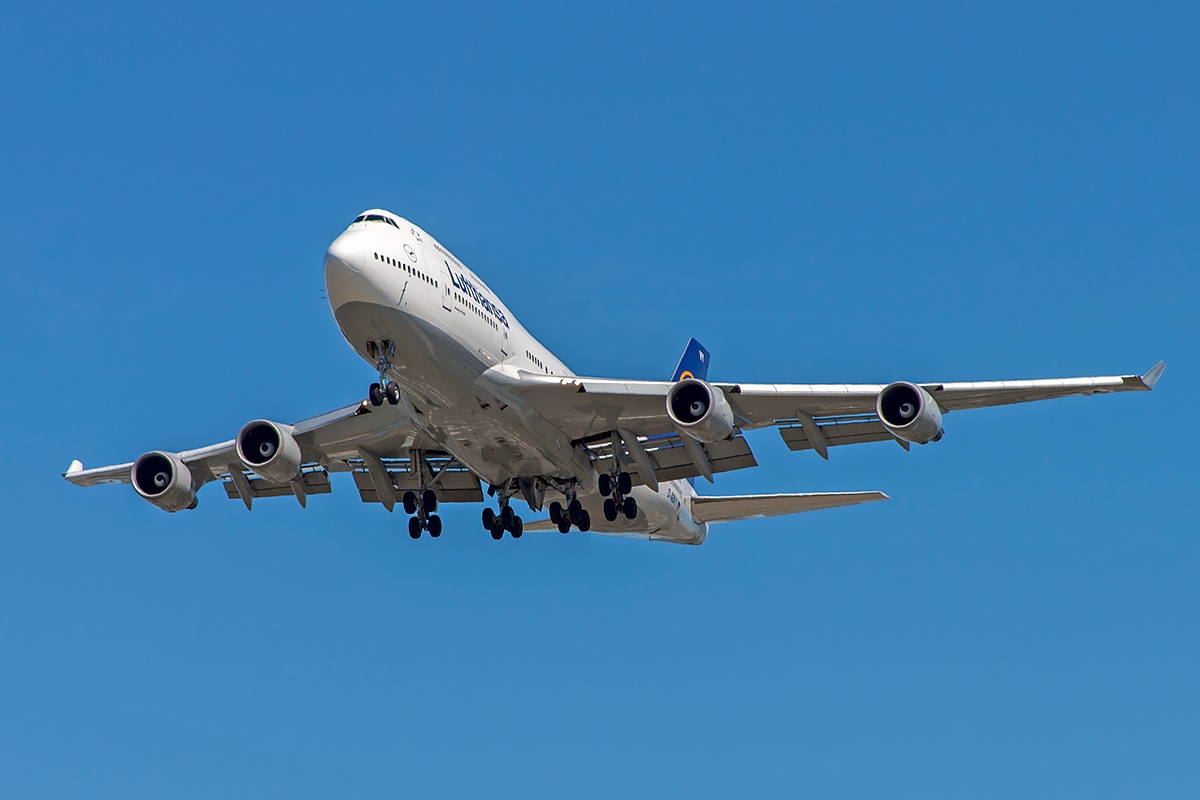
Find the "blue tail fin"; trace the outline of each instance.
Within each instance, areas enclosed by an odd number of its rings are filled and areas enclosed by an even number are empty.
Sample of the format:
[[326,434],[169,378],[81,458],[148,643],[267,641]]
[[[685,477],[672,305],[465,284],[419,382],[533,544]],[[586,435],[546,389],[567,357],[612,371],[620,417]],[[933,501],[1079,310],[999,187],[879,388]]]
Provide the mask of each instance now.
[[691,337],[675,369],[671,381],[678,381],[686,377],[702,380],[707,379],[710,357],[710,352],[694,338]]

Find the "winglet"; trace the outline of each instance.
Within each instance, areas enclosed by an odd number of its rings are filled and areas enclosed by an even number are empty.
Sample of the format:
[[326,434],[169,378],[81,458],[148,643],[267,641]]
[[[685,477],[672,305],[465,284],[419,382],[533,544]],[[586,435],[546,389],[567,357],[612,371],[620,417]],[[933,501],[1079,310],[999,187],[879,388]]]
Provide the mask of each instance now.
[[1141,378],[1142,382],[1146,385],[1147,389],[1152,390],[1161,376],[1165,368],[1165,362],[1160,361],[1146,373]]
[[83,471],[83,466],[82,462],[76,459],[77,460],[72,460],[67,470],[63,475],[64,478]]

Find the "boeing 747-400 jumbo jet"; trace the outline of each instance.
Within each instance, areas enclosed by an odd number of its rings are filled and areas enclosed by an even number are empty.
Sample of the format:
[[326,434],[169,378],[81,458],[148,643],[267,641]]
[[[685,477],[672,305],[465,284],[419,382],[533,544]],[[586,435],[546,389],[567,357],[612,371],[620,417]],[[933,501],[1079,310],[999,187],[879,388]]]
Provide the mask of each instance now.
[[[197,508],[197,492],[206,482],[221,481],[229,499],[240,499],[249,510],[256,499],[291,494],[305,507],[309,496],[331,492],[330,473],[349,472],[363,501],[404,507],[411,538],[441,535],[440,503],[484,502],[483,485],[498,507],[485,507],[481,522],[495,540],[532,530],[587,531],[688,544],[704,543],[710,524],[887,500],[882,492],[839,492],[715,497],[696,495],[693,479],[758,465],[742,431],[775,426],[790,450],[814,450],[824,459],[832,446],[892,440],[905,447],[939,441],[948,412],[1068,396],[1151,390],[1164,370],[1161,361],[1144,375],[988,382],[862,384],[746,384],[707,381],[710,354],[692,338],[669,381],[579,377],[527,332],[485,283],[423,229],[387,211],[375,209],[358,216],[328,248],[323,264],[329,303],[340,330],[353,349],[379,372],[365,400],[291,425],[262,419],[248,422],[232,440],[183,452],[152,451],[129,463],[91,469],[74,460],[63,477],[78,486],[129,482],[143,499],[168,512]],[[510,502],[519,496],[535,513],[548,506],[549,518],[524,524]]]

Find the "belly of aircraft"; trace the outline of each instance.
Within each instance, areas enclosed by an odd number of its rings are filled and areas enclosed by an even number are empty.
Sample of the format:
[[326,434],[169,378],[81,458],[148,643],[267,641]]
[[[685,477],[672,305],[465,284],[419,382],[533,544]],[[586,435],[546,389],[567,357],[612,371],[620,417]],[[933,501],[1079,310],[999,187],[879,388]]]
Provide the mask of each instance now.
[[538,440],[525,420],[518,419],[516,409],[492,394],[482,375],[499,361],[486,347],[463,341],[446,330],[417,315],[378,303],[350,302],[340,306],[333,312],[343,335],[363,359],[374,366],[375,360],[367,353],[367,342],[389,340],[396,346],[389,377],[401,386],[417,413],[414,420],[427,436],[490,484],[498,484],[509,477],[571,476],[543,454],[553,444]]

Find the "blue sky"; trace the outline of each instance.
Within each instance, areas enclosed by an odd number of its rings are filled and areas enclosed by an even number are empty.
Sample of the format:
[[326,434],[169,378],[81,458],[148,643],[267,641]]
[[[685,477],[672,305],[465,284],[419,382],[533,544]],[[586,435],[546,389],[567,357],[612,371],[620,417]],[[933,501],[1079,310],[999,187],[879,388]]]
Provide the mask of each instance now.
[[[229,5],[15,4],[0,11],[0,234],[8,265],[0,274],[1,407],[8,463],[0,499],[0,781],[11,797],[430,796],[1185,797],[1200,783],[1196,370],[1200,185],[1200,14],[1194,4],[957,7],[872,5]],[[891,503],[716,528],[700,549],[551,534],[491,542],[473,505],[446,510],[444,537],[409,541],[401,517],[359,502],[348,480],[308,505],[262,501],[251,514],[209,486],[196,513],[165,515],[121,488],[75,489],[58,476],[73,457],[91,466],[228,439],[249,418],[299,419],[360,398],[372,373],[343,343],[322,296],[322,252],[357,212],[381,205],[422,224],[490,283],[527,327],[579,373],[666,378],[690,335],[712,350],[714,379],[789,382],[992,379],[1123,373],[1169,364],[1158,391],[950,415],[944,441],[909,453],[887,443],[835,450],[830,461],[788,451],[773,431],[750,435],[760,468],[719,478],[713,492],[883,489]]]

